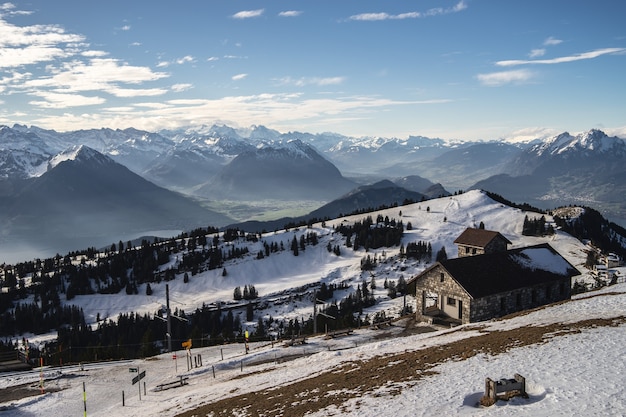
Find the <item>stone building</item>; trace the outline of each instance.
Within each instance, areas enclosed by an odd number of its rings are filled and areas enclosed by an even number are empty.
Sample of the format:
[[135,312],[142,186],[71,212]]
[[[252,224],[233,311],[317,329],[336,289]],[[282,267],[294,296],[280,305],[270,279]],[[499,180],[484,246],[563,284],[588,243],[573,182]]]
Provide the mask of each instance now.
[[471,256],[506,251],[508,247],[511,243],[508,239],[498,232],[477,228],[467,228],[454,242],[458,247],[458,257]]
[[539,245],[495,252],[474,256],[464,256],[436,263],[408,282],[410,290],[416,297],[416,316],[418,320],[438,324],[455,325],[487,320],[508,314],[567,299],[571,297],[571,277],[580,274],[575,268],[548,244]]

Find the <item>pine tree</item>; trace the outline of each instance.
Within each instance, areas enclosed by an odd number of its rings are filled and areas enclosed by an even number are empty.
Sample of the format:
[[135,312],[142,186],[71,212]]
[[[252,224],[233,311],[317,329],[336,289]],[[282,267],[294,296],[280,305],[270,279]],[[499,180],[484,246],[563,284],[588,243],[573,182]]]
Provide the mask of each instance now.
[[447,254],[445,248],[445,246],[442,246],[440,250],[437,252],[436,256],[436,260],[437,262],[441,262],[447,260]]
[[298,242],[295,236],[294,237],[292,241],[291,248],[294,256],[298,256],[299,255],[298,250]]

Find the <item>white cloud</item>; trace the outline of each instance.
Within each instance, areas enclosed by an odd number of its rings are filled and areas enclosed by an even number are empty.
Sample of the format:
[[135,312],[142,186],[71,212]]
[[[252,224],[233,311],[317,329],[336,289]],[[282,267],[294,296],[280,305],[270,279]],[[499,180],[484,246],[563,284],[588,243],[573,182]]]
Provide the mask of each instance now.
[[0,18],[4,15],[29,15],[33,13],[29,11],[18,10],[15,10],[16,6],[12,3],[7,2],[7,3],[0,4]]
[[207,60],[208,62],[215,61],[219,60],[219,57],[212,56],[212,57],[207,58]]
[[544,64],[546,65],[564,63],[577,61],[597,58],[603,55],[623,53],[626,52],[626,48],[605,48],[588,52],[561,57],[551,59],[533,60],[505,60],[496,62],[496,65],[505,67],[514,66],[534,64]]
[[517,130],[516,130],[505,137],[506,141],[512,143],[523,143],[531,141],[537,139],[545,139],[560,133],[557,129],[542,127],[529,127]]
[[398,14],[389,14],[385,12],[373,13],[364,13],[350,16],[348,20],[365,21],[372,21],[395,20],[413,19],[427,17],[435,16],[459,12],[467,8],[467,4],[463,0],[458,2],[455,6],[448,8],[434,8],[430,9],[425,12],[409,12]]
[[72,94],[49,92],[40,92],[33,94],[44,98],[45,101],[31,101],[30,104],[34,106],[51,109],[58,109],[72,107],[78,107],[103,104],[106,100],[104,98],[95,96],[87,96],[76,94]]
[[167,77],[167,73],[155,72],[146,67],[131,66],[114,59],[103,59],[97,58],[87,62],[75,61],[63,63],[60,67],[47,67],[48,72],[52,75],[26,80],[18,87],[26,90],[32,95],[42,97],[45,101],[31,101],[32,105],[48,108],[58,108],[100,104],[105,103],[103,98],[77,94],[85,92],[106,93],[118,97],[126,98],[146,96],[156,96],[166,94],[169,90],[161,88],[129,88],[128,85],[137,85]]
[[73,53],[68,53],[65,49],[47,46],[41,46],[34,45],[21,48],[0,48],[0,68],[14,68],[43,62],[54,61],[52,60],[67,58],[73,55]]
[[301,87],[308,85],[315,85],[319,86],[336,85],[341,84],[345,81],[345,77],[335,76],[337,77],[304,77],[296,79],[289,77],[285,77],[277,80],[279,85],[292,85],[296,86]]
[[289,11],[284,11],[279,13],[278,16],[285,17],[296,17],[301,15],[303,11],[299,11],[291,10]]
[[131,28],[131,26],[129,25],[125,25],[121,27],[120,30],[125,31],[129,31]]
[[195,58],[192,56],[189,55],[185,56],[176,60],[176,63],[180,65],[187,63],[191,63],[195,62]]
[[540,49],[534,49],[529,53],[529,57],[532,58],[536,58],[545,55],[546,51],[546,50],[542,48]]
[[237,81],[242,80],[248,76],[248,74],[244,73],[243,73],[232,76],[231,78],[233,81]]
[[178,83],[180,84],[175,84],[171,86],[171,90],[175,92],[180,92],[188,90],[194,87],[192,86],[194,85],[187,83]]
[[505,71],[477,75],[477,79],[484,85],[489,86],[500,86],[513,83],[517,84],[529,82],[534,75],[531,71],[524,69],[519,70]]
[[562,40],[557,39],[553,37],[550,37],[546,39],[543,44],[545,46],[552,46],[557,45],[563,42]]
[[121,88],[111,86],[113,87],[109,87],[104,91],[117,97],[126,98],[138,97],[151,96],[157,96],[165,94],[169,91],[161,88],[141,89]]
[[92,50],[87,50],[89,51],[84,51],[79,55],[90,58],[107,56],[109,55],[108,53],[104,51]]
[[244,19],[253,18],[261,16],[264,12],[264,9],[260,9],[256,10],[252,10],[242,11],[235,13],[232,17],[236,19]]
[[117,111],[117,107],[103,109],[93,113],[82,111],[79,115],[68,112],[61,114],[48,114],[32,121],[37,125],[62,131],[107,126],[113,128],[125,128],[132,126],[139,129],[158,130],[166,126],[173,128],[195,124],[210,124],[218,120],[231,122],[242,125],[258,124],[261,120],[263,124],[279,126],[290,124],[295,125],[320,123],[326,126],[332,121],[351,120],[362,119],[366,113],[383,111],[390,107],[423,104],[441,104],[450,100],[427,100],[419,102],[396,101],[379,97],[363,96],[350,96],[339,98],[306,98],[301,94],[290,94],[265,94],[245,96],[231,96],[213,100],[203,99],[179,99],[156,103],[141,103],[136,105],[132,111]]

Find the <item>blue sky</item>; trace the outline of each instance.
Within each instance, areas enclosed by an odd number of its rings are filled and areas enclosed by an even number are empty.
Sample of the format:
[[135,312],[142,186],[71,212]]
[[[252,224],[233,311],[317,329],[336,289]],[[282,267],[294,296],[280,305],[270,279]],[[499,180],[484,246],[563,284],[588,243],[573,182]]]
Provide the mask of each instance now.
[[251,1],[59,0],[32,0],[0,3],[0,124],[20,123],[63,131],[87,128],[136,128],[149,130],[218,123],[242,127],[259,124],[282,131],[331,132],[357,136],[392,136],[403,138],[412,135],[458,139],[534,138],[564,131],[577,132],[597,128],[626,138],[626,1],[526,0],[307,1]]

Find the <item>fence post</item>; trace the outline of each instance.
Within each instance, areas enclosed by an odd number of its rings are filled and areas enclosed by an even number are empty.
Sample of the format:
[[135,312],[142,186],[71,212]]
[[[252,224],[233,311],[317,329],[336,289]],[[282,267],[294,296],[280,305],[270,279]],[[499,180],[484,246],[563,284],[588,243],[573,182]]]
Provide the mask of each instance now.
[[85,383],[83,380],[83,394],[84,412],[84,417],[88,416],[87,415],[86,390]]
[[125,397],[123,389],[122,391],[122,404],[124,408],[125,405]]

